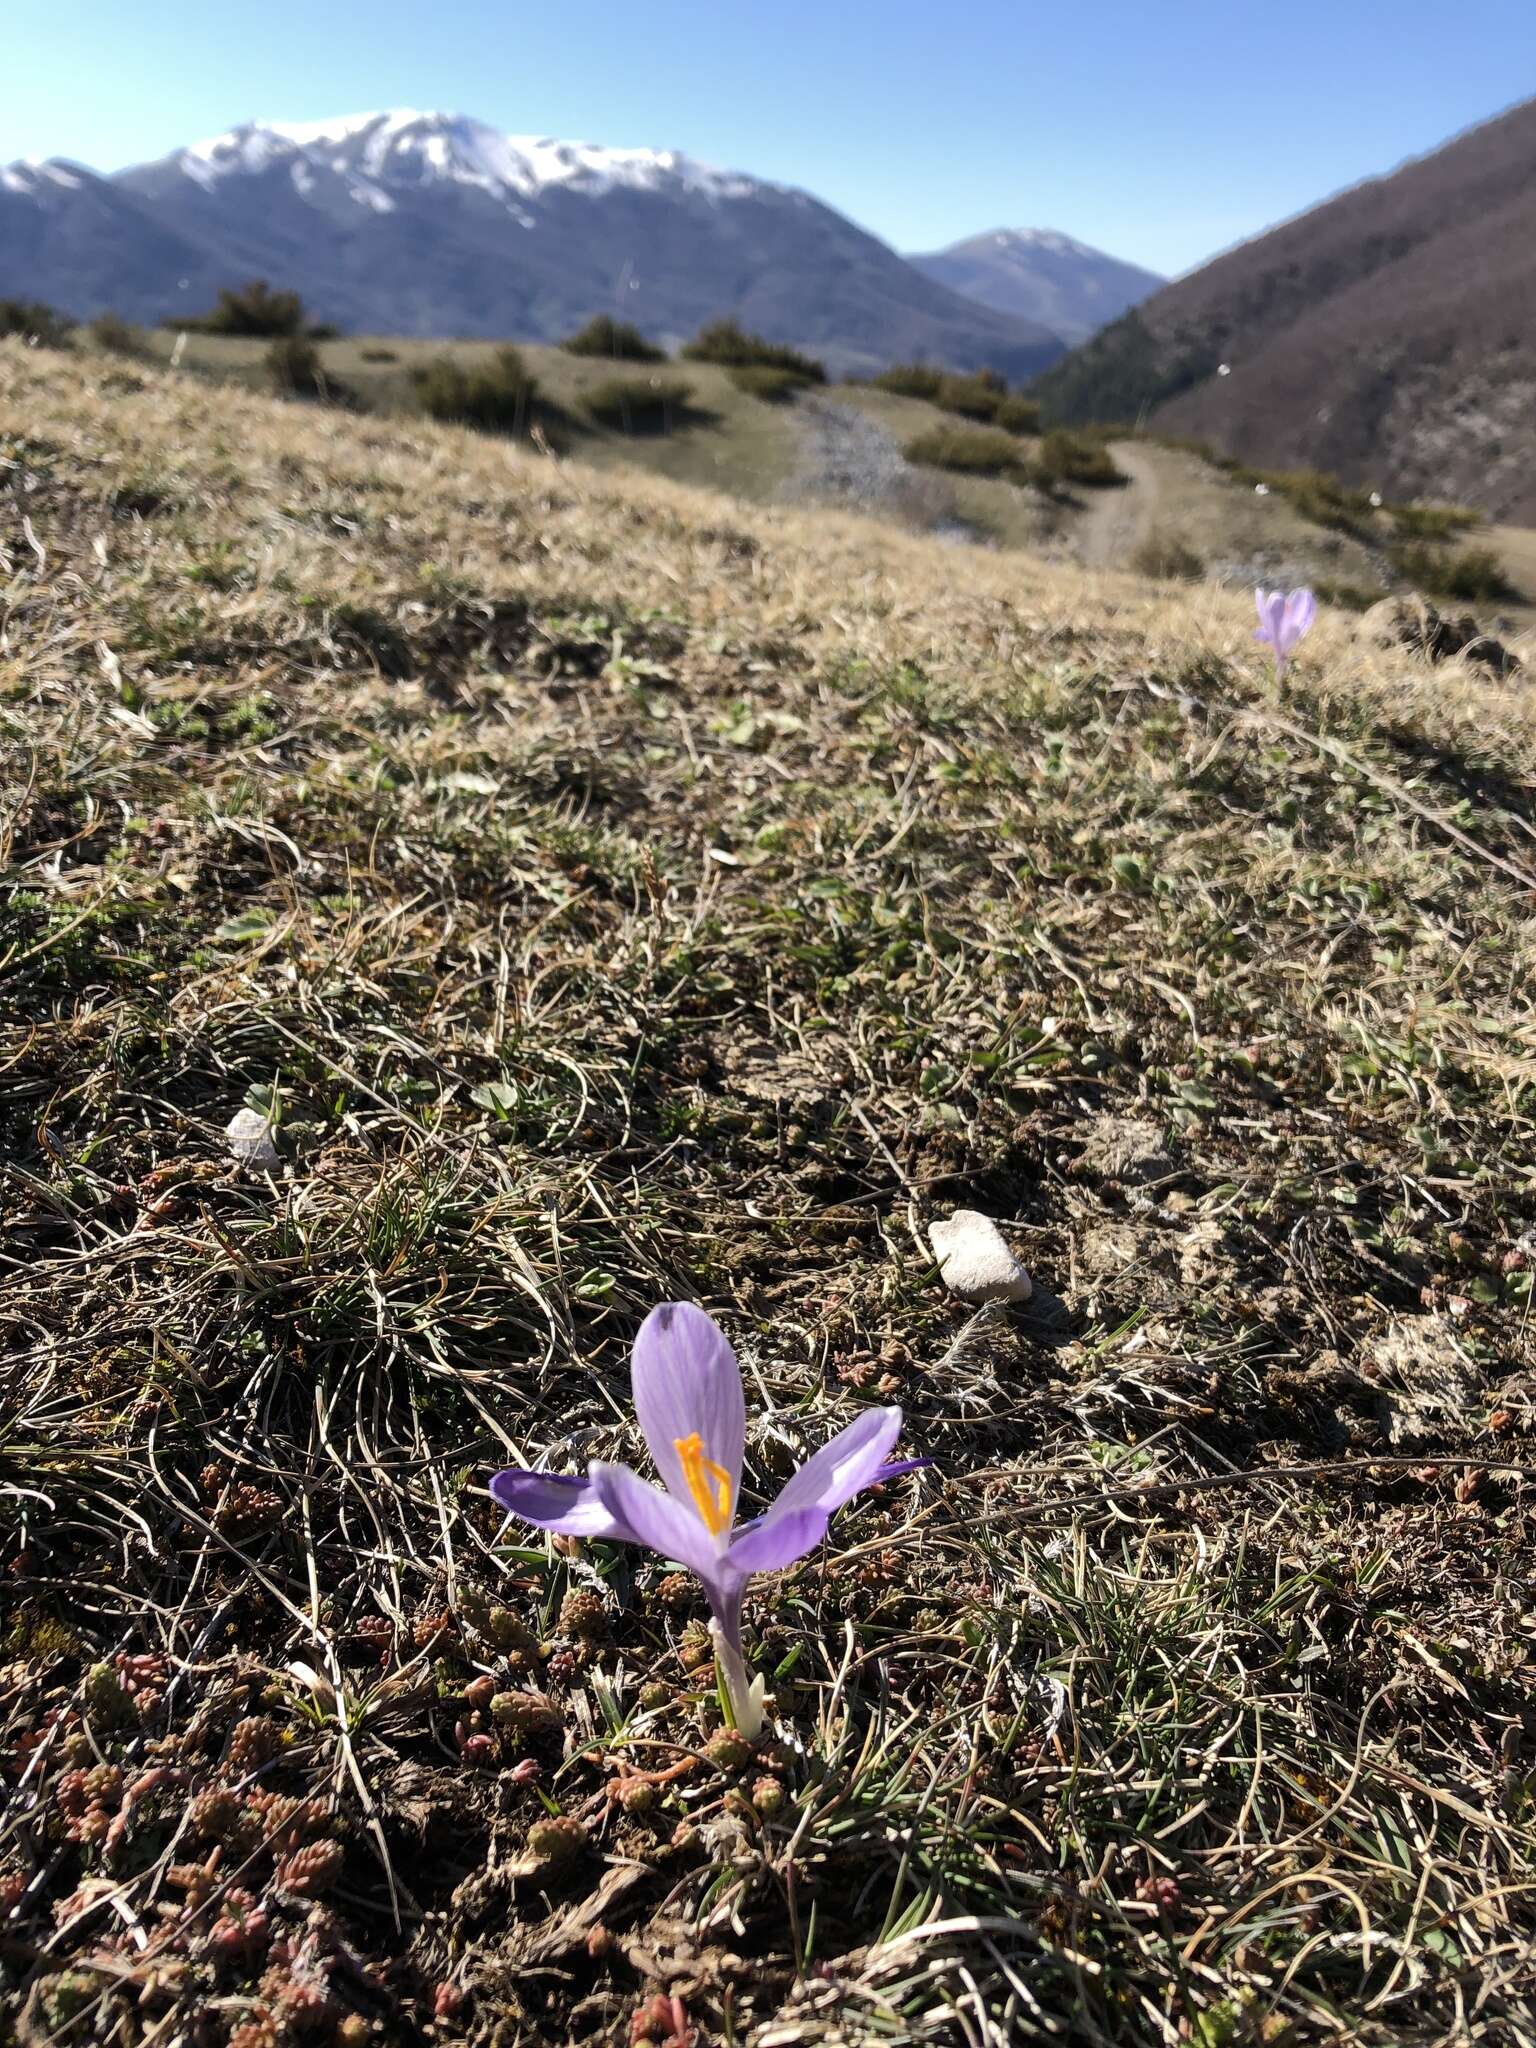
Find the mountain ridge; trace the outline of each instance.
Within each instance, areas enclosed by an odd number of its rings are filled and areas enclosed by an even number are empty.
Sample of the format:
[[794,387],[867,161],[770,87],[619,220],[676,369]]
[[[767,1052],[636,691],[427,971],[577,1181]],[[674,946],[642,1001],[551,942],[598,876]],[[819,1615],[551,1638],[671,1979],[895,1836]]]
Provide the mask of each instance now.
[[1163,276],[1105,253],[1057,230],[1034,228],[996,228],[963,239],[935,252],[913,254],[908,260],[935,281],[996,310],[1038,319],[1070,341],[1082,341],[1168,282]]
[[49,301],[80,317],[107,310],[147,322],[204,309],[220,288],[258,274],[300,292],[316,317],[353,331],[557,341],[597,313],[618,314],[669,345],[728,314],[774,339],[817,351],[835,372],[871,370],[907,356],[1028,378],[1062,354],[1066,343],[1044,324],[977,304],[933,280],[814,195],[660,149],[619,149],[502,132],[464,115],[398,109],[311,123],[248,122],[108,177],[59,159],[0,172],[0,274],[6,291]]
[[1536,102],[1531,99],[1252,238],[1165,288],[1044,373],[1035,388],[1051,417],[1069,423],[1150,416],[1158,426],[1266,467],[1319,467],[1396,497],[1456,497],[1494,516],[1526,522],[1536,515]]
[[115,181],[143,191],[163,175],[181,173],[210,188],[225,176],[262,169],[275,157],[299,166],[317,152],[333,151],[331,168],[384,179],[410,163],[423,179],[471,184],[493,191],[529,193],[556,183],[623,184],[649,189],[668,176],[692,188],[740,197],[755,188],[788,193],[796,188],[703,164],[677,151],[642,148],[620,149],[542,136],[506,133],[468,116],[439,110],[393,109],[306,123],[251,121],[115,175]]

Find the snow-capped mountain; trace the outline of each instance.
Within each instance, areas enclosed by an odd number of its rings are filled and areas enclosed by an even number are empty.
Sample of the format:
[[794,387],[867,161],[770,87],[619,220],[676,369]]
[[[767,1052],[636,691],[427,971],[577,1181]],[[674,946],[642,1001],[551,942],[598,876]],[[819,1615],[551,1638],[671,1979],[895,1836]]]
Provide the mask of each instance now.
[[932,280],[993,309],[1038,322],[1073,341],[1082,340],[1160,288],[1165,280],[1152,272],[1110,256],[1058,232],[1044,229],[997,229],[956,243],[941,251],[911,257],[910,262]]
[[224,178],[263,171],[272,163],[287,164],[296,187],[302,191],[319,167],[347,180],[358,204],[389,211],[391,187],[427,188],[444,183],[472,186],[502,199],[515,212],[517,200],[562,185],[593,195],[622,187],[656,192],[670,185],[724,197],[747,197],[760,181],[705,166],[675,152],[650,149],[613,149],[534,136],[510,135],[463,116],[406,109],[311,123],[250,123],[184,149],[146,171],[125,173],[125,180],[143,188],[149,172],[180,172],[209,190]]
[[81,316],[107,309],[149,321],[204,309],[221,287],[258,276],[301,293],[314,316],[354,332],[558,340],[596,313],[616,313],[665,343],[683,339],[709,319],[729,314],[772,337],[814,349],[836,370],[866,369],[907,357],[1028,377],[1063,353],[1053,329],[960,297],[808,193],[653,148],[612,148],[502,132],[460,115],[397,110],[310,123],[251,122],[105,179],[74,164],[17,165],[0,174],[0,294],[39,297]]
[[179,279],[206,281],[203,253],[141,206],[134,196],[81,165],[53,160],[18,162],[0,169],[0,296],[38,297],[67,311],[97,311],[120,305],[143,309],[145,281],[159,280],[172,301]]
[[82,183],[82,172],[60,160],[43,161],[21,160],[0,169],[0,190],[35,196],[50,185],[68,190],[78,190]]

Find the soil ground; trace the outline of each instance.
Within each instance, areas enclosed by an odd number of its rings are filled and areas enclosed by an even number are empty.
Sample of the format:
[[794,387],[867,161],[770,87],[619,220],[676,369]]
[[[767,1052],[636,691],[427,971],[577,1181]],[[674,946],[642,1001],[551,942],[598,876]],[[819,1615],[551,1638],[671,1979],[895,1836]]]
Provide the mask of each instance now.
[[[1536,708],[1528,686],[1374,651],[1326,611],[1281,686],[1253,641],[1250,598],[937,541],[832,508],[743,502],[398,416],[353,416],[123,361],[0,345],[0,1774],[0,2027],[25,2048],[872,2044],[1493,2048],[1536,2042],[1536,1374],[1532,1354]],[[498,1466],[638,1458],[627,1353],[642,1316],[665,1298],[704,1302],[747,1371],[747,1508],[870,1403],[901,1403],[906,1449],[934,1461],[843,1511],[821,1551],[750,1596],[747,1651],[773,1695],[769,1740],[723,1741],[696,1590],[662,1559],[505,1528],[484,1487]],[[971,1308],[942,1286],[926,1228],[959,1206],[996,1217],[1037,1282],[1023,1307]],[[241,1164],[225,1132],[242,1109],[272,1127],[275,1161]]]

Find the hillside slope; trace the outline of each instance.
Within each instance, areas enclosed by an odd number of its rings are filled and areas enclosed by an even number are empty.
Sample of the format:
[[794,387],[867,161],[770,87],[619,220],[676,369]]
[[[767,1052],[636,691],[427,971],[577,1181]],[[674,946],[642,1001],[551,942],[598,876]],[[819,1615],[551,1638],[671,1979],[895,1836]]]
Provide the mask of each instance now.
[[1080,342],[1159,289],[1165,280],[1153,272],[1108,255],[1055,231],[999,229],[964,239],[936,252],[910,256],[909,261],[931,279],[999,311],[1038,321],[1070,342]]
[[[1006,2048],[1018,2040],[1329,2044],[1524,2040],[1535,2030],[1536,1828],[1528,1801],[1536,1399],[1529,1308],[1536,1059],[1526,987],[1536,930],[1528,809],[1536,720],[1530,692],[1379,658],[1325,618],[1280,691],[1251,639],[1251,605],[918,542],[850,517],[767,511],[405,420],[361,419],[87,358],[0,343],[0,1401],[0,1562],[7,1604],[0,1678],[0,2014],[21,2043],[608,2048],[628,2040]],[[704,1302],[747,1367],[743,1518],[840,1429],[899,1402],[909,1470],[844,1509],[818,1550],[748,1593],[745,1650],[772,1696],[773,1735],[753,1746],[721,1728],[700,1599],[686,1574],[634,1547],[506,1530],[484,1487],[493,1469],[646,1457],[631,1411],[627,1355],[641,1317],[664,1298]],[[972,1310],[939,1282],[926,1233],[956,1206],[1001,1218],[1035,1275],[1031,1303]],[[226,1127],[242,1108],[273,1140],[266,1162],[235,1160]]]
[[145,280],[154,280],[157,312],[178,301],[180,283],[185,279],[189,306],[215,291],[218,266],[195,241],[160,220],[135,194],[80,166],[56,161],[43,164],[14,164],[0,169],[0,296],[36,298],[70,313],[144,304]]
[[[980,306],[922,275],[879,240],[806,192],[657,150],[608,148],[507,135],[463,116],[399,111],[307,124],[251,123],[103,181],[71,165],[16,166],[0,173],[0,273],[7,291],[38,297],[83,316],[107,309],[147,322],[205,308],[218,287],[260,275],[300,291],[315,316],[352,331],[558,341],[595,314],[617,314],[670,343],[727,314],[776,339],[814,348],[838,370],[866,369],[914,355],[968,369],[984,364],[1015,378],[1032,375],[1062,353],[1063,343],[1043,325]],[[103,236],[97,219],[113,193],[123,195],[114,236]]]
[[1038,390],[1055,417],[1133,419],[1149,408],[1169,431],[1200,436],[1224,451],[1269,466],[1318,466],[1392,495],[1463,499],[1518,523],[1536,522],[1536,105],[1532,100],[1389,175],[1361,185],[1170,285],[1046,374]]
[[[656,373],[682,382],[690,396],[670,431],[629,433],[591,417],[587,399],[616,375],[613,362],[531,344],[521,350],[540,394],[536,409],[538,430],[555,452],[601,468],[637,469],[758,504],[830,503],[890,519],[906,530],[1124,570],[1176,542],[1187,552],[1185,566],[1230,586],[1303,582],[1367,598],[1391,587],[1391,512],[1383,511],[1375,529],[1349,533],[1312,523],[1279,492],[1261,494],[1188,450],[1147,440],[1115,444],[1119,468],[1134,479],[1122,492],[1043,493],[996,477],[969,476],[903,459],[910,443],[950,424],[955,416],[924,400],[860,383],[826,386],[788,403],[767,403],[741,390],[722,367],[686,360]],[[412,342],[393,337],[346,337],[317,348],[325,375],[358,409],[421,420],[414,374],[445,354],[467,367],[492,361],[497,344]],[[262,393],[273,388],[263,341],[162,331],[143,336],[141,362],[176,360],[183,374],[233,381]],[[1502,558],[1511,589],[1499,606],[1528,618],[1536,591],[1531,534],[1501,528],[1475,536]]]

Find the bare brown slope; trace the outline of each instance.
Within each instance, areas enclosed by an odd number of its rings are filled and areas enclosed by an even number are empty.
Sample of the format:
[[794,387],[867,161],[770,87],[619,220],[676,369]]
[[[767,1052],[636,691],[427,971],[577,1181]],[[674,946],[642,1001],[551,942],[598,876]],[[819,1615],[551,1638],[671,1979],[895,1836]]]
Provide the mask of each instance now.
[[1155,407],[1159,423],[1255,461],[1279,465],[1315,464],[1396,493],[1456,494],[1516,520],[1536,514],[1536,135],[1536,102],[1528,102],[1391,175],[1356,188],[1172,285],[1042,379],[1042,395],[1063,418],[1114,417]]

